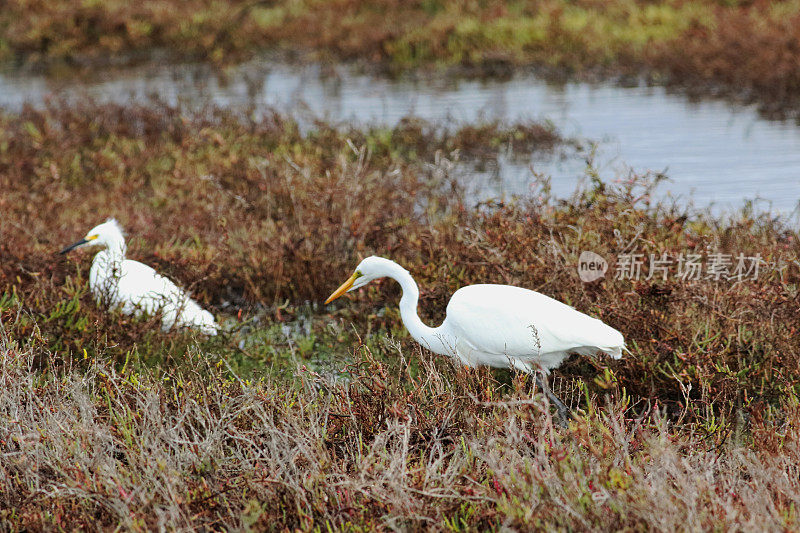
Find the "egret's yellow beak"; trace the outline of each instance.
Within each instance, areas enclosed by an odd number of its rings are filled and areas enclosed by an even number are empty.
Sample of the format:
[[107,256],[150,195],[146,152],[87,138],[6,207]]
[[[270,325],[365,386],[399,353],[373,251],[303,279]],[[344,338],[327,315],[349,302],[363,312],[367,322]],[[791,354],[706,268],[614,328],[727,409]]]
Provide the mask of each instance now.
[[341,296],[351,288],[356,279],[361,276],[357,271],[335,291],[328,298],[325,302],[326,305]]

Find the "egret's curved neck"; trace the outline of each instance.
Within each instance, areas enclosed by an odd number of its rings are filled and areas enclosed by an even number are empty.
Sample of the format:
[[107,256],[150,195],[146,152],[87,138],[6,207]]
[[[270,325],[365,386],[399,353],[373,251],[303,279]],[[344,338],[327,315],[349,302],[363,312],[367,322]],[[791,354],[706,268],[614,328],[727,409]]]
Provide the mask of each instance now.
[[388,268],[387,276],[395,280],[401,285],[402,293],[400,304],[401,317],[406,328],[416,341],[433,352],[439,354],[450,355],[453,349],[450,341],[439,328],[432,328],[425,325],[419,317],[417,311],[419,292],[418,286],[408,271],[393,262]]
[[116,262],[120,262],[125,259],[126,249],[125,241],[123,235],[110,235],[105,237],[103,243],[106,248],[99,253],[105,252],[110,260]]

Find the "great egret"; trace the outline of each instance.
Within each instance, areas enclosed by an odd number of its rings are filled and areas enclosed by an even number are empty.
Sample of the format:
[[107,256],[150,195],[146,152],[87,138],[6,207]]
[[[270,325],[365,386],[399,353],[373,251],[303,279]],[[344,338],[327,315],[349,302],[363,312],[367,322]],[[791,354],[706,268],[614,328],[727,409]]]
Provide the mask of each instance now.
[[[431,328],[423,323],[417,313],[419,290],[410,273],[395,262],[385,258],[372,256],[361,261],[352,276],[346,281],[326,300],[327,304],[349,291],[359,288],[378,278],[389,277],[397,281],[403,290],[400,305],[401,317],[405,326],[416,341],[434,353],[452,357],[469,367],[484,365],[495,367],[510,367],[526,373],[533,373],[540,369],[546,373],[560,365],[570,354],[593,355],[602,352],[616,359],[621,357],[625,339],[620,332],[597,319],[586,315],[563,303],[542,294],[516,286],[485,284],[465,286],[454,293],[447,307],[445,320],[439,327]],[[550,391],[545,382],[538,382],[563,414],[567,408]]]
[[89,282],[92,292],[99,303],[105,303],[111,308],[120,308],[124,314],[138,316],[143,313],[151,315],[160,313],[162,317],[162,329],[166,332],[175,326],[196,328],[206,335],[217,335],[218,327],[212,314],[202,308],[184,291],[167,278],[158,274],[153,268],[136,261],[125,259],[126,247],[122,229],[116,220],[112,218],[90,230],[83,239],[63,249],[60,253],[65,254],[71,250],[84,246],[100,246],[104,248],[95,255],[90,271]]

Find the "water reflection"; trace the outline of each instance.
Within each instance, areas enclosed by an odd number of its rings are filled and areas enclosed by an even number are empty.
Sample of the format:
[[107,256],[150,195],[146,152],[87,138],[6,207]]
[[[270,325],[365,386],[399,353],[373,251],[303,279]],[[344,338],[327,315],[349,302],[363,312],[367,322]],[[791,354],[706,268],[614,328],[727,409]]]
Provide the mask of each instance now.
[[[790,213],[797,205],[800,189],[800,129],[792,122],[769,121],[759,117],[755,109],[711,101],[692,103],[663,89],[643,87],[624,88],[606,84],[594,85],[575,83],[555,86],[533,76],[520,75],[505,81],[456,80],[444,77],[394,80],[358,73],[347,67],[294,66],[258,60],[232,68],[223,74],[204,65],[154,65],[97,74],[79,81],[58,82],[35,76],[14,74],[0,75],[0,106],[17,110],[25,103],[42,104],[50,95],[70,99],[88,96],[101,101],[124,102],[145,102],[154,96],[166,102],[196,108],[209,104],[259,113],[272,107],[339,122],[380,123],[390,125],[410,114],[438,123],[502,120],[549,119],[566,135],[599,141],[596,162],[604,179],[611,180],[626,176],[630,167],[637,171],[665,171],[672,181],[661,187],[662,193],[694,200],[697,205],[716,204],[720,209],[741,206],[743,199],[764,198],[762,206]],[[476,171],[472,177],[481,197],[526,193],[532,181],[531,164],[535,170],[552,176],[553,193],[563,196],[572,191],[586,166],[581,153],[568,158],[538,156],[530,163],[502,157],[495,177]]]

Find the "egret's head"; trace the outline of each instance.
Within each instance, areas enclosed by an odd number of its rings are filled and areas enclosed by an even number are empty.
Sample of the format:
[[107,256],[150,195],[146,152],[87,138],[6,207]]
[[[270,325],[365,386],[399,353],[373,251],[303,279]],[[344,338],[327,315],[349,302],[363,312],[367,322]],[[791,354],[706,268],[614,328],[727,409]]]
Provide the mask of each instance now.
[[324,303],[327,304],[343,295],[345,293],[362,287],[374,280],[387,276],[395,269],[400,268],[397,264],[390,260],[380,257],[374,256],[370,256],[361,261],[350,278],[341,285]]
[[76,248],[84,246],[102,246],[109,247],[113,244],[124,246],[124,236],[120,225],[115,219],[111,218],[105,222],[96,226],[89,231],[84,238],[63,249],[60,253],[64,254]]

